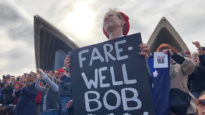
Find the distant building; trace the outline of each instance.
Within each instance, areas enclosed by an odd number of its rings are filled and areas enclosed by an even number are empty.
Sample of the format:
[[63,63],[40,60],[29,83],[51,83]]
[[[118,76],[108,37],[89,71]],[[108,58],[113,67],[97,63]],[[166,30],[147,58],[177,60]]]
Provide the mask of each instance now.
[[70,50],[78,48],[79,47],[66,36],[49,23],[39,16],[34,16],[34,39],[36,66],[38,69],[39,67],[45,70],[56,70],[59,68],[63,67],[64,63],[65,56],[67,55]]
[[149,40],[148,39],[148,44],[150,47],[150,52],[152,52],[156,51],[157,47],[161,44],[163,43],[167,43],[173,46],[179,51],[189,51],[188,47],[186,45],[180,36],[176,31],[165,17],[163,17],[160,21],[156,27]]
[[[35,51],[36,65],[37,69],[39,67],[45,70],[55,70],[61,67],[63,67],[64,63],[64,59],[70,50],[75,49],[80,47],[78,46],[62,33],[57,29],[39,16],[34,16],[34,31]],[[165,17],[163,17],[160,21],[156,27],[149,40],[148,43],[151,52],[154,52],[161,43],[168,43],[173,46],[180,51],[189,51],[189,50],[186,45],[183,41],[182,39]]]

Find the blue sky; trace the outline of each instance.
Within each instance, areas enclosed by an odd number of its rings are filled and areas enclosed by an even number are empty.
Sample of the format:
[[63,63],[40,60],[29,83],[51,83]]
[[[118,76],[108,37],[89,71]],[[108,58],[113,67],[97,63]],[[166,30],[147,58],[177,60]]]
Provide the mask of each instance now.
[[146,43],[160,20],[164,16],[166,17],[182,38],[192,52],[197,50],[192,44],[192,41],[198,40],[205,47],[205,21],[205,0],[132,0],[0,0],[0,71],[0,75],[7,74],[20,75],[26,72],[35,71],[34,39],[33,24],[33,16],[37,14],[39,15],[56,27],[80,46],[84,46],[105,41],[106,39],[102,32],[102,19],[105,13],[110,9],[115,8],[126,13],[130,18],[130,24],[131,26],[129,34],[140,32],[142,33],[143,42]]

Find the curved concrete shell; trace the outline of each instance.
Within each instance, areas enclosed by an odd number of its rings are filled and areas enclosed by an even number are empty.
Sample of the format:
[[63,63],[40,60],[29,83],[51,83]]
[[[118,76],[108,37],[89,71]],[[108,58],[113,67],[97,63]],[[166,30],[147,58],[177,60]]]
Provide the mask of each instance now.
[[69,51],[73,49],[77,48],[79,47],[66,36],[57,29],[42,18],[39,16],[34,16],[34,38],[35,54],[36,64],[36,68],[41,68],[44,70],[53,70],[63,66],[65,55],[67,55]]
[[180,36],[176,31],[165,17],[163,17],[158,24],[155,29],[150,38],[148,42],[148,44],[150,47],[150,51],[151,53],[155,51],[156,51],[157,47],[161,44],[163,43],[167,43],[173,46],[179,51],[189,51],[188,47],[186,45]]

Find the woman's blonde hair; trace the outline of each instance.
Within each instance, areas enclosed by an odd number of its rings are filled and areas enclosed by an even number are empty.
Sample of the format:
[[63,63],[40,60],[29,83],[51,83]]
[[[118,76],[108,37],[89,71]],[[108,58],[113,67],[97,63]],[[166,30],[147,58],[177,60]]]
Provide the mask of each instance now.
[[[125,22],[125,20],[121,14],[120,15],[120,11],[119,11],[115,8],[116,9],[111,9],[105,14],[104,18],[105,20],[105,18],[109,13],[113,13],[117,15],[117,16],[120,20],[124,20]],[[123,27],[123,33],[126,29],[126,24],[124,24]]]
[[110,13],[114,13],[118,16],[120,20],[124,20],[123,16],[119,13],[121,12],[116,9],[111,9],[105,14],[104,19],[106,15]]

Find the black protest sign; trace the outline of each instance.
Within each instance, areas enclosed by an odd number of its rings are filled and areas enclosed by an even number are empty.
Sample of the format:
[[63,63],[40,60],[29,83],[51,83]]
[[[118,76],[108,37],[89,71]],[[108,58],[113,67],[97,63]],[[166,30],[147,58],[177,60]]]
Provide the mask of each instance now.
[[70,53],[71,59],[71,66],[72,88],[72,95],[74,102],[74,114],[79,115],[143,115],[154,115],[153,110],[151,97],[149,85],[148,74],[146,63],[144,57],[139,55],[140,50],[139,45],[141,42],[141,34],[132,34],[134,35],[127,36],[113,40],[111,40],[98,44],[81,48],[73,51]]

